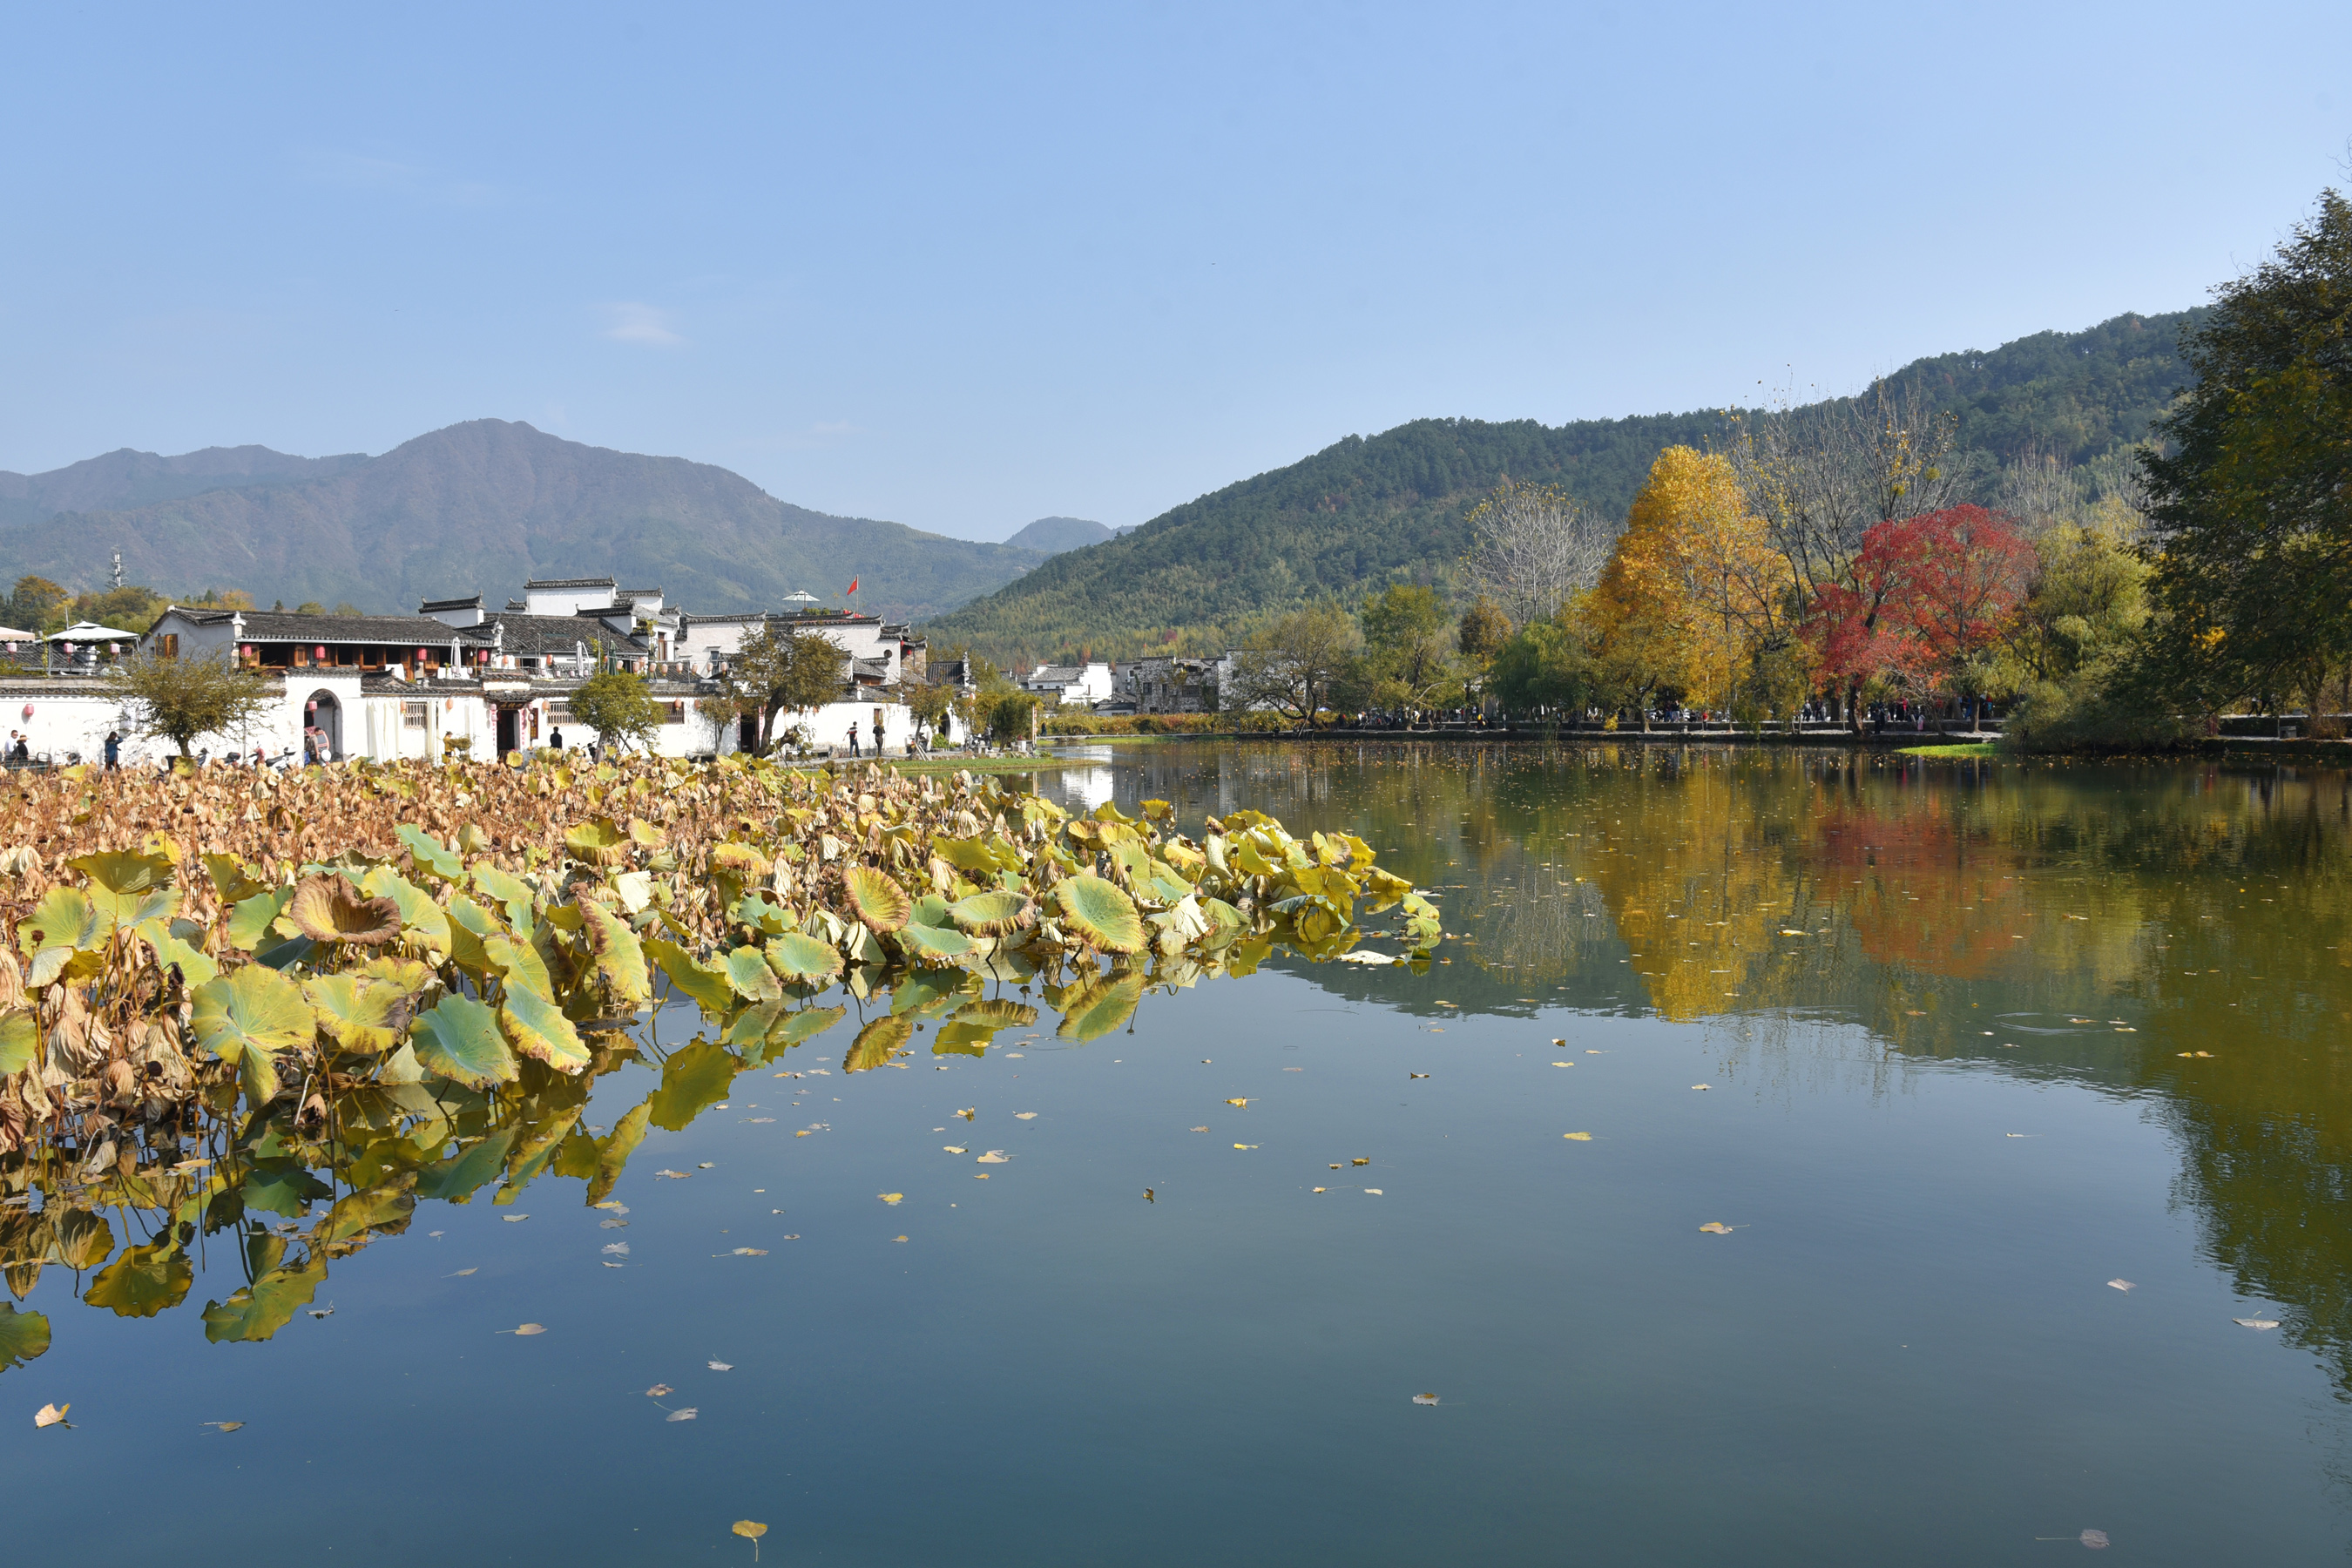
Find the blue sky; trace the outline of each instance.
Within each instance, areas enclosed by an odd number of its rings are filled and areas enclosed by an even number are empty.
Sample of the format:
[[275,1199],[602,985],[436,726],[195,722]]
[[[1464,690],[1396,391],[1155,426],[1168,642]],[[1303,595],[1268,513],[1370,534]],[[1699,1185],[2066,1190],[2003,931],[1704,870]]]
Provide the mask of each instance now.
[[798,504],[990,539],[1048,513],[1129,523],[1341,438],[1428,415],[1560,420],[1753,401],[1759,383],[1842,390],[1913,357],[2186,304],[2263,256],[2343,171],[2352,117],[2352,8],[2345,5],[1219,5],[1143,6],[30,6],[12,14],[0,179],[0,468],[37,471],[122,446],[169,452],[251,441],[306,454],[376,450],[461,418],[519,418],[573,439],[722,464]]

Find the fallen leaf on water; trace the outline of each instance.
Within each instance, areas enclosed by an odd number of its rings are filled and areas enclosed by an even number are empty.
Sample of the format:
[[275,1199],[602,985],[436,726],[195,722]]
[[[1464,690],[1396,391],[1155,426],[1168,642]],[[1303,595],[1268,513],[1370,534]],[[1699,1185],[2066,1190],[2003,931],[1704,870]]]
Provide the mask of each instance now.
[[519,1223],[531,1216],[528,1214],[517,1214],[501,1216],[506,1223]]
[[990,1179],[990,1174],[985,1173],[974,1173],[974,1179],[981,1180],[986,1180]]
[[770,1117],[758,1117],[747,1119],[749,1124],[772,1124],[776,1119]]
[[1423,1393],[1412,1395],[1412,1403],[1418,1405],[1434,1405],[1440,1403],[1440,1396],[1433,1393]]
[[796,1137],[812,1135],[808,1130],[798,1130],[793,1134]]
[[1385,1195],[1382,1189],[1366,1187],[1362,1191],[1369,1195]]
[[621,1268],[627,1266],[620,1262],[608,1259],[600,1260],[601,1266],[609,1268]]
[[942,1146],[944,1152],[958,1154],[969,1152],[967,1146]]
[[1197,1126],[1189,1130],[1195,1132],[1208,1132],[1211,1129],[1206,1126]]
[[1694,1090],[1707,1090],[1711,1089],[1711,1085],[1702,1083],[1691,1086]]
[[976,1108],[968,1108],[955,1112],[955,1114],[970,1121],[976,1119]]
[[990,1150],[976,1158],[976,1163],[1008,1163],[1009,1158],[1003,1150]]
[[1778,933],[1786,936],[1803,936],[1809,934],[1802,931],[1793,929],[1782,928]]
[[1155,1189],[1149,1187],[1143,1189],[1142,1194],[1148,1202],[1152,1202],[1156,1204]]
[[436,1230],[427,1233],[428,1237],[437,1238],[446,1234],[443,1231]]
[[200,1425],[216,1428],[224,1435],[241,1429],[246,1424],[240,1421],[205,1422]]
[[1549,1042],[1558,1047],[1565,1046],[1566,1042],[1564,1038],[1560,1037],[1555,1037]]
[[322,1320],[332,1315],[335,1310],[334,1304],[331,1303],[326,1309],[306,1309],[307,1313],[315,1320]]
[[697,1407],[684,1407],[669,1412],[666,1416],[666,1422],[691,1421],[698,1418],[698,1412]]
[[1734,1228],[1719,1222],[1708,1222],[1698,1227],[1701,1232],[1722,1235],[1731,1235]]
[[1429,1078],[1431,1075],[1427,1073],[1409,1072],[1409,1079],[1418,1079]]
[[1232,1146],[1236,1150],[1244,1150],[1255,1149],[1259,1146],[1255,1144],[1236,1142]]
[[1571,1068],[1576,1065],[1572,1061],[1558,1060],[1549,1064],[1558,1068]]
[[67,1413],[70,1408],[70,1405],[61,1405],[45,1404],[36,1415],[35,1421],[37,1429],[57,1425],[70,1425],[66,1419]]
[[765,1523],[745,1520],[736,1521],[731,1528],[734,1534],[753,1540],[755,1549],[755,1563],[758,1559],[758,1540],[766,1533],[768,1527]]
[[546,1331],[544,1326],[537,1323],[524,1323],[512,1331],[517,1336],[527,1337],[541,1334]]
[[1015,1113],[1015,1120],[1032,1120],[1036,1118],[1039,1113],[1033,1111]]
[[903,1200],[904,1194],[898,1193],[887,1193],[877,1194],[878,1199],[888,1205],[895,1205]]
[[2106,1282],[2108,1286],[2120,1291],[2127,1292],[2135,1288],[2134,1282],[2118,1278]]
[[892,1238],[895,1243],[905,1243],[909,1239],[907,1236],[902,1235]]
[[605,1245],[600,1249],[604,1254],[611,1256],[628,1256],[632,1250],[628,1242],[616,1242]]
[[762,1257],[770,1255],[767,1250],[747,1247],[733,1248],[733,1255],[740,1257]]
[[647,1397],[656,1398],[665,1397],[674,1392],[671,1386],[665,1384],[657,1384],[645,1391]]
[[1317,1186],[1311,1190],[1317,1194],[1320,1194],[1325,1193],[1328,1189],[1321,1186]]
[[1572,1131],[1562,1134],[1565,1140],[1588,1142],[1591,1141],[1592,1135],[1588,1131]]
[[1249,1101],[1247,1098],[1232,1098],[1225,1100],[1227,1104],[1239,1107],[1245,1107]]
[[611,1229],[627,1227],[629,1223],[626,1219],[614,1218],[608,1218],[599,1222],[599,1228]]
[[2089,1549],[2107,1549],[2111,1543],[2105,1531],[2095,1529],[2084,1529],[2078,1538],[2083,1545]]
[[2278,1321],[2257,1318],[2234,1318],[2232,1321],[2242,1326],[2257,1331],[2266,1331],[2280,1326]]
[[725,1372],[733,1369],[733,1364],[716,1360],[709,1360],[706,1364],[711,1370]]
[[467,1277],[478,1272],[478,1268],[471,1268],[459,1270],[446,1277],[451,1278],[457,1278]]
[[709,1162],[704,1162],[698,1164],[698,1169],[709,1169],[715,1168],[715,1163]]
[[1368,1157],[1353,1157],[1350,1162],[1351,1165],[1360,1167],[1368,1165],[1371,1163]]
[[658,1178],[677,1179],[690,1179],[690,1173],[666,1169],[656,1171],[654,1174]]

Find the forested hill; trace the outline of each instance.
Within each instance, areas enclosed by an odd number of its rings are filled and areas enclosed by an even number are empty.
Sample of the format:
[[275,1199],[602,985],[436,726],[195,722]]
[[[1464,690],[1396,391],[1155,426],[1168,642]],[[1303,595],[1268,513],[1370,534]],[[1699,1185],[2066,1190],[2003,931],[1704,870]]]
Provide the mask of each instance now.
[[[998,659],[1028,661],[1086,651],[1099,658],[1152,650],[1215,651],[1254,618],[1327,594],[1349,601],[1398,578],[1453,584],[1468,547],[1467,512],[1504,478],[1558,483],[1591,507],[1622,515],[1658,452],[1667,445],[1719,443],[1729,431],[1726,416],[1714,411],[1545,426],[1534,421],[1418,420],[1370,437],[1352,436],[1296,464],[1236,483],[1166,512],[1129,535],[1060,554],[997,592],[929,624],[935,644],[970,646]],[[2201,311],[2122,316],[2080,333],[2041,332],[1989,352],[1973,351],[1919,360],[1895,374],[1958,415],[1960,442],[1987,479],[2028,445],[2085,464],[2136,440],[2189,376],[2179,335]]]

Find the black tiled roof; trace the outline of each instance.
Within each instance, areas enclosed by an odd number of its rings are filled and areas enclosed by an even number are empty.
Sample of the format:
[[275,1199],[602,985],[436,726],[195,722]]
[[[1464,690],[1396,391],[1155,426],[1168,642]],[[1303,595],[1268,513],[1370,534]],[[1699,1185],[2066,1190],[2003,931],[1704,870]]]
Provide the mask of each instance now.
[[424,601],[420,605],[420,613],[428,615],[436,611],[478,606],[482,602],[482,595],[478,593],[467,597]]
[[614,588],[617,586],[616,579],[608,576],[584,579],[552,579],[526,581],[525,589],[555,589],[600,587]]
[[598,637],[631,655],[646,651],[635,638],[616,633],[587,617],[540,616],[489,611],[479,625],[462,628],[459,634],[469,647],[491,646],[496,636],[494,628],[504,627],[503,638],[497,645],[504,654],[525,656],[573,656],[583,642],[593,654]]
[[[309,615],[291,612],[242,611],[245,641],[380,644],[394,647],[446,645],[456,633],[449,626],[426,616]],[[230,625],[237,611],[175,606],[173,612],[196,626]]]

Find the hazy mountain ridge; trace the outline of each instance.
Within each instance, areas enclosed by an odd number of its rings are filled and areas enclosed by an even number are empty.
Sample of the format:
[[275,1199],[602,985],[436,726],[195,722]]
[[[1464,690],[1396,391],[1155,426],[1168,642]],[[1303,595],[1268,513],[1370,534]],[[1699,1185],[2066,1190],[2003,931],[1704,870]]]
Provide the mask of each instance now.
[[[1531,420],[1422,419],[1369,437],[1351,436],[1297,463],[1232,484],[1153,518],[1136,531],[1095,548],[1058,554],[1028,575],[928,626],[937,642],[971,646],[998,659],[1034,659],[1088,649],[1097,658],[1165,647],[1206,649],[1254,617],[1326,595],[1351,600],[1399,577],[1451,584],[1469,546],[1467,512],[1505,477],[1558,483],[1589,506],[1622,515],[1664,447],[1722,443],[1732,432],[1728,413],[1714,410],[1545,426]],[[1995,349],[1921,358],[1893,374],[1957,415],[1963,458],[1986,476],[2028,446],[2084,464],[2138,439],[2189,374],[2178,338],[2202,310],[2162,316],[2123,315],[2078,333],[2038,332]]]
[[[625,453],[563,440],[520,423],[479,419],[426,434],[373,458],[299,459],[249,447],[211,452],[263,453],[273,462],[263,482],[224,486],[216,477],[203,490],[129,508],[71,510],[0,531],[0,573],[36,573],[76,588],[98,585],[118,549],[131,578],[174,592],[208,586],[244,587],[261,602],[348,601],[369,610],[413,613],[419,600],[482,592],[497,604],[532,576],[614,574],[625,587],[664,587],[671,603],[707,614],[774,606],[796,590],[831,597],[859,579],[858,606],[900,616],[937,614],[1003,584],[1045,558],[1039,551],[947,538],[875,520],[835,517],[779,501],[732,471],[687,459]],[[85,477],[77,491],[43,474],[26,480],[26,492],[109,494],[106,483]],[[154,459],[130,467],[144,477],[182,459]],[[302,477],[303,463],[328,464],[329,471]]]
[[125,447],[50,471],[29,475],[0,470],[0,529],[43,521],[60,512],[129,510],[218,489],[302,480],[337,474],[369,460],[365,453],[307,458],[250,445],[233,447],[215,447],[171,457]]

